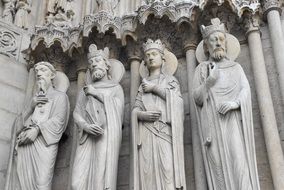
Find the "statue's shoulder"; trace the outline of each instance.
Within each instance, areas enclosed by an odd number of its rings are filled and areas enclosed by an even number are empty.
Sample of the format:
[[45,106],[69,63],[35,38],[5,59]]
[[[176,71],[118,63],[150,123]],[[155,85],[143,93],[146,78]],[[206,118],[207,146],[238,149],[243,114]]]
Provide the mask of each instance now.
[[58,98],[68,98],[67,94],[64,92],[54,89],[53,95]]

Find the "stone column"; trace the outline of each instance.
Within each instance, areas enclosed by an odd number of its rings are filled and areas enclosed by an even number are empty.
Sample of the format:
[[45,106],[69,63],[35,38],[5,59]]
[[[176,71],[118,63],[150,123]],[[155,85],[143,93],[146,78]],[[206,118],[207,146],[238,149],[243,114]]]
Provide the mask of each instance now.
[[130,79],[130,101],[131,107],[134,105],[136,96],[138,91],[139,86],[141,81],[140,80],[140,76],[139,72],[140,64],[142,60],[141,57],[142,57],[141,54],[140,47],[137,45],[139,44],[129,44],[127,47],[128,58],[128,62],[130,65],[131,76]]
[[265,0],[264,3],[263,7],[264,11],[264,17],[266,17],[268,23],[273,52],[277,68],[277,70],[279,74],[279,79],[280,87],[282,98],[283,104],[284,102],[284,52],[283,54],[284,46],[284,40],[281,23],[280,16],[281,12],[280,3],[278,0]]
[[[76,64],[77,83],[77,92],[76,96],[77,98],[79,93],[85,85],[85,79],[88,63],[87,64],[86,54],[84,55],[82,51],[81,53],[77,53],[72,56],[76,58],[75,60]],[[68,181],[69,179],[68,188],[66,189],[71,189],[72,176],[74,160],[76,152],[78,141],[78,129],[73,120],[73,116],[71,119],[72,124],[72,128],[69,130],[72,131],[72,136],[71,155],[69,171],[69,176]],[[70,118],[72,115],[72,113],[69,115],[71,115]]]
[[[184,50],[186,54],[187,71],[188,81],[188,93],[190,113],[190,126],[192,130],[192,143],[193,151],[194,167],[195,185],[195,189],[198,190],[207,190],[207,184],[205,170],[203,161],[201,145],[198,130],[198,126],[195,109],[193,101],[194,101],[192,96],[193,82],[193,78],[196,66],[197,66],[197,62],[195,53],[196,51],[197,46],[197,42],[194,41],[198,39],[193,39],[195,40],[185,41],[184,46]],[[198,38],[197,35],[196,38]]]
[[130,143],[129,147],[130,149],[130,168],[129,185],[129,189],[132,190],[134,187],[133,180],[134,182],[133,176],[134,176],[133,172],[134,172],[133,164],[134,160],[132,150],[132,139],[131,141],[132,135],[131,116],[131,112],[134,105],[139,86],[141,81],[139,72],[140,64],[142,60],[141,57],[141,53],[139,45],[131,41],[131,42],[127,44],[128,63],[130,64],[130,90],[130,116],[129,114],[130,120],[130,131],[129,129]]
[[258,102],[261,116],[262,124],[265,140],[268,156],[272,177],[275,190],[284,190],[284,163],[283,154],[280,141],[273,105],[272,99],[270,91],[267,73],[265,64],[260,35],[259,26],[258,24],[259,20],[256,15],[249,15],[245,18],[245,22],[247,33],[246,32],[249,47],[250,55],[250,59],[252,66],[255,82],[257,97]]

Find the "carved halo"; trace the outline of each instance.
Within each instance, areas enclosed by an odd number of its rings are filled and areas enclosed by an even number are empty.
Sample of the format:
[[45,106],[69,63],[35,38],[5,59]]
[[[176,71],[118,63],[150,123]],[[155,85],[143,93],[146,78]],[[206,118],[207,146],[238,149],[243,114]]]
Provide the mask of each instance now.
[[54,79],[53,80],[53,84],[55,89],[61,92],[62,92],[66,93],[70,85],[69,79],[68,78],[65,73],[58,71],[56,71],[56,75]]
[[[162,73],[168,75],[174,75],[177,69],[178,63],[178,61],[175,55],[171,52],[166,49],[164,51],[165,58],[165,62],[162,66]],[[140,65],[140,70],[139,68],[140,76],[143,78],[145,78],[149,76],[149,72],[146,66],[144,61],[142,61],[142,63]]]
[[[120,82],[125,72],[125,69],[122,63],[119,61],[115,59],[109,59],[110,67],[109,71],[108,72],[112,79],[114,81],[118,83]],[[86,75],[86,83],[89,84],[90,84],[92,80],[91,78],[90,71],[88,68]]]
[[[227,47],[227,58],[228,58],[233,61],[237,58],[240,52],[240,44],[237,38],[232,35],[228,33],[226,33]],[[208,60],[208,56],[205,55],[203,47],[204,40],[202,40],[199,44],[196,51],[196,57],[199,63],[203,62]]]

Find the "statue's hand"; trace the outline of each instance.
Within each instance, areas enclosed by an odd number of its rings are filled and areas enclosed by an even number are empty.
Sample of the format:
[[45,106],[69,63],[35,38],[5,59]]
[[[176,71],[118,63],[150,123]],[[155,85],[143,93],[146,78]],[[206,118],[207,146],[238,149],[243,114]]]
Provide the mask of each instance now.
[[153,83],[144,78],[142,81],[142,88],[145,93],[148,93],[152,92],[156,85],[156,84]]
[[215,83],[219,76],[219,73],[218,68],[215,62],[212,62],[208,64],[209,75],[206,80],[206,85],[209,89],[210,88],[215,85]]
[[32,127],[34,128],[30,128],[20,133],[19,137],[18,135],[18,140],[17,140],[19,145],[24,145],[33,143],[37,137],[39,133],[39,128],[37,127]]
[[138,114],[138,119],[142,121],[147,121],[152,122],[157,121],[160,117],[161,115],[161,111],[139,111]]
[[104,132],[104,130],[97,124],[89,124],[84,127],[84,131],[88,133],[89,134],[96,136],[99,136],[103,134]]
[[239,108],[239,104],[237,102],[233,101],[226,101],[228,102],[223,102],[219,105],[218,112],[221,114],[225,115],[228,111],[232,110],[237,109]]
[[41,104],[46,104],[48,102],[48,98],[44,97],[35,96],[32,98],[31,107],[34,108],[35,108],[36,105]]
[[86,95],[86,96],[91,95],[95,95],[96,94],[96,90],[92,85],[88,85],[83,88],[83,89]]

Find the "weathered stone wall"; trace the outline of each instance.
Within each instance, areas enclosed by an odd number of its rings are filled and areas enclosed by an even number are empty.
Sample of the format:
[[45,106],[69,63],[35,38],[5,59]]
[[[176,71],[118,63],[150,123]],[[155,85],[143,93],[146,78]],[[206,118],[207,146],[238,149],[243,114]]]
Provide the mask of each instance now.
[[0,131],[1,129],[0,136],[0,189],[4,189],[4,187],[8,165],[9,157],[12,141],[11,136],[12,138],[13,125],[16,118],[22,110],[25,97],[26,85],[27,85],[28,73],[25,65],[18,62],[3,55],[0,55],[0,100]]

